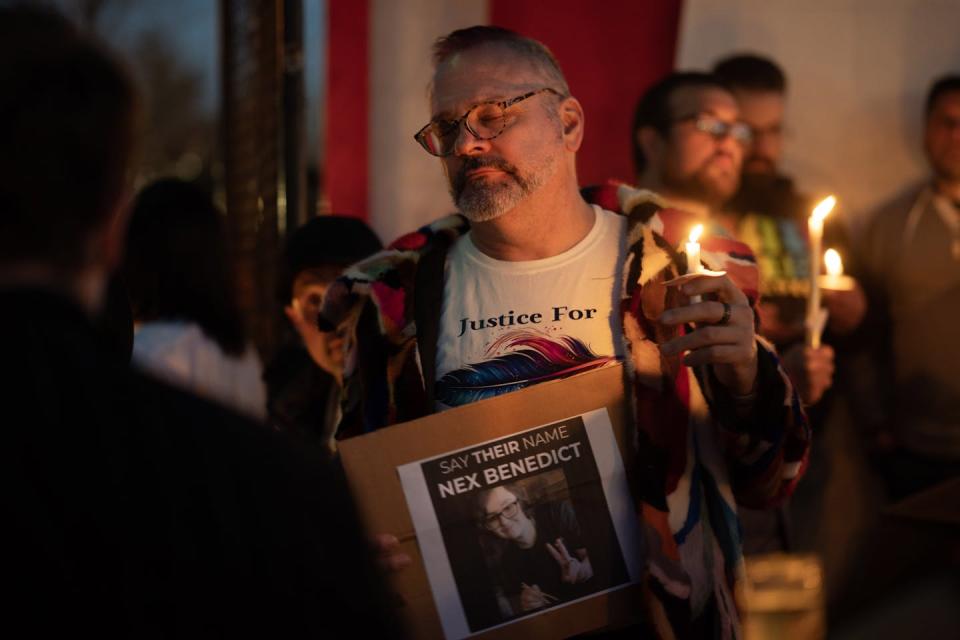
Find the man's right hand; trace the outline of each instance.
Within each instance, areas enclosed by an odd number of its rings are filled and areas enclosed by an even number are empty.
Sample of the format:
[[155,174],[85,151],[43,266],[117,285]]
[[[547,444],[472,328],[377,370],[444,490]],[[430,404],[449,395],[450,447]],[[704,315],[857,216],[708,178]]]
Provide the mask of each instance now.
[[834,350],[828,345],[823,345],[818,348],[814,348],[799,344],[787,349],[782,355],[782,365],[797,389],[803,403],[807,405],[815,404],[832,385],[834,369]]
[[412,559],[408,555],[400,551],[400,544],[398,539],[395,535],[384,533],[379,533],[372,536],[370,540],[376,554],[376,560],[381,569],[389,573],[397,572],[412,564]]

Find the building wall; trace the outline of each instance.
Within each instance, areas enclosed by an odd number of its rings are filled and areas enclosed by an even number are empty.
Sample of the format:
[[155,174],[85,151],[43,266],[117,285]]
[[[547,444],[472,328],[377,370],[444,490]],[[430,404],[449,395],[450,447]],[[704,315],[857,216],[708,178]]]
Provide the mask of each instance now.
[[704,68],[729,52],[750,50],[771,55],[785,66],[791,82],[785,169],[796,176],[802,189],[814,195],[833,191],[841,198],[841,209],[856,224],[878,203],[926,174],[920,141],[923,96],[933,76],[960,69],[959,1],[953,0],[608,0],[602,4],[568,0],[546,3],[535,0],[329,0],[330,40],[326,185],[335,211],[366,217],[386,241],[454,209],[438,161],[423,153],[411,138],[428,118],[427,87],[431,72],[429,43],[452,29],[490,21],[538,37],[553,48],[587,111],[587,135],[579,166],[583,183],[609,177],[630,179],[628,127],[634,101],[651,81],[666,71],[675,49],[677,68]]
[[785,0],[685,0],[677,59],[678,68],[702,68],[733,51],[752,51],[769,55],[781,63],[789,77],[790,88],[785,167],[806,191],[816,194],[834,191],[856,229],[871,209],[910,182],[927,175],[921,144],[922,103],[931,79],[949,71],[960,74],[960,3],[956,0],[806,0],[802,3]]
[[413,140],[413,136],[430,118],[427,89],[432,73],[430,46],[435,39],[455,29],[488,22],[488,3],[484,0],[458,0],[454,2],[439,0],[371,0],[371,32],[370,103],[369,118],[370,146],[369,165],[370,222],[385,242],[454,210],[442,171],[440,160],[429,155]]
[[[395,0],[329,0],[330,53],[329,58],[326,187],[334,212],[365,216],[385,241],[454,210],[439,161],[421,150],[411,137],[429,118],[427,87],[431,76],[430,43],[454,29],[477,24],[497,24],[542,40],[553,50],[586,111],[587,137],[578,159],[581,180],[586,184],[607,178],[631,179],[630,128],[634,103],[645,88],[669,69],[673,62],[681,0],[607,0],[601,5],[577,0]],[[364,85],[364,64],[368,67]]]

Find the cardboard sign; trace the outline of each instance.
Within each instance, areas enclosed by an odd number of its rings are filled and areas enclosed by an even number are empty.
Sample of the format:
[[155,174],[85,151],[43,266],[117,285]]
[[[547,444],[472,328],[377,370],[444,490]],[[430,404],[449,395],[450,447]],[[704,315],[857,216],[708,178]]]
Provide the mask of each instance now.
[[630,467],[622,366],[613,366],[475,403],[340,442],[340,453],[351,486],[370,531],[394,533],[415,563],[392,577],[412,636],[419,638],[560,638],[605,627],[626,625],[639,616],[643,547],[627,479]]

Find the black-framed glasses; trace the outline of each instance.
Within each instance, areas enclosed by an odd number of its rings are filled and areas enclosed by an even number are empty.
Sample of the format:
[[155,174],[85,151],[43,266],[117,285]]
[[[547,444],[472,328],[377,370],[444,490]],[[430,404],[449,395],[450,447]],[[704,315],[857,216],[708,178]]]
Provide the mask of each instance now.
[[707,114],[693,114],[674,120],[674,124],[685,122],[693,122],[696,129],[711,136],[720,141],[728,135],[741,145],[746,146],[753,141],[753,132],[749,125],[743,122],[726,122],[714,116]]
[[500,510],[496,512],[487,514],[482,518],[482,525],[488,529],[494,529],[500,524],[501,518],[505,518],[509,520],[513,520],[517,518],[520,508],[518,500],[514,500],[507,504]]
[[453,120],[433,120],[416,133],[414,138],[429,154],[440,157],[448,156],[452,153],[459,135],[461,122],[473,136],[480,140],[490,140],[500,135],[507,127],[507,110],[522,101],[546,91],[562,97],[561,93],[549,87],[544,87],[507,100],[482,102],[472,106],[460,118]]

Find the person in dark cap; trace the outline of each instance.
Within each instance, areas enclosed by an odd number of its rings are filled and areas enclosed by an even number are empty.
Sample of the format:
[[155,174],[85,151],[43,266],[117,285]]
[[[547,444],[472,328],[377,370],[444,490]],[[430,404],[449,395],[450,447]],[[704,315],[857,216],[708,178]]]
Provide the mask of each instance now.
[[317,318],[325,291],[346,267],[380,250],[383,246],[375,233],[361,220],[347,216],[331,215],[312,218],[293,233],[284,251],[278,293],[285,314],[296,334],[295,339],[279,351],[267,367],[264,378],[267,384],[269,422],[277,429],[302,433],[317,438],[332,451],[334,446],[333,434],[339,419],[339,400],[344,359],[344,335],[338,331],[325,333],[317,330]]

